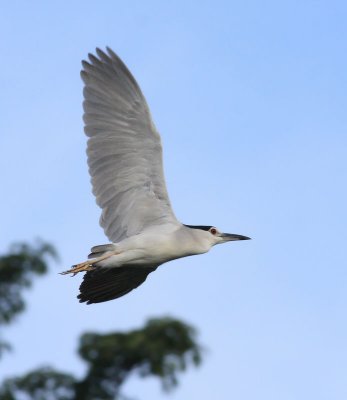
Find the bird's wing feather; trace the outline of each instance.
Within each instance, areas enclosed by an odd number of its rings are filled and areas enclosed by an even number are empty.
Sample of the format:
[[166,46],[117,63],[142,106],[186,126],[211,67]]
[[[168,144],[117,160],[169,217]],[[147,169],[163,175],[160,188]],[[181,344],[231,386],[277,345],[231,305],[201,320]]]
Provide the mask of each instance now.
[[96,50],[98,58],[89,54],[89,62],[83,61],[82,78],[85,84],[84,91],[84,111],[85,133],[89,137],[87,150],[89,170],[91,175],[92,184],[97,203],[102,209],[100,223],[109,239],[116,242],[140,232],[150,226],[168,223],[178,223],[172,210],[165,184],[162,162],[162,150],[160,137],[152,121],[146,101],[137,83],[127,68],[117,55],[107,48],[108,54],[98,49]]
[[80,294],[77,296],[80,302],[86,302],[88,304],[104,302],[118,298],[128,293],[143,283],[146,279],[149,273],[153,272],[158,267],[128,266],[127,267],[109,268],[98,268],[92,271],[88,271],[84,276],[83,280],[80,286]]

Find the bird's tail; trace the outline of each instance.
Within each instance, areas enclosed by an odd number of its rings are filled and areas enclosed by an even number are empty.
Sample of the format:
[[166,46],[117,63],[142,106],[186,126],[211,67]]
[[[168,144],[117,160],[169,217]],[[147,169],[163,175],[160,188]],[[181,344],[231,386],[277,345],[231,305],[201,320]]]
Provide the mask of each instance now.
[[114,244],[107,244],[103,245],[98,245],[91,248],[91,252],[88,256],[88,259],[96,258],[101,256],[105,253],[109,251],[115,251],[116,249],[116,245]]

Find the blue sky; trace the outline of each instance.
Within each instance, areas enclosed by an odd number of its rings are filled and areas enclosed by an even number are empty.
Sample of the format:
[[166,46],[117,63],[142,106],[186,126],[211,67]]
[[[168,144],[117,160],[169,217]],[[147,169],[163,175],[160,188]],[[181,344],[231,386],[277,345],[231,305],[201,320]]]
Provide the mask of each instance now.
[[[14,1],[3,4],[0,16],[1,86],[0,159],[2,195],[0,249],[4,253],[12,242],[40,237],[55,244],[61,256],[61,262],[27,294],[29,311],[3,333],[16,349],[0,362],[0,377],[11,376],[47,364],[82,376],[85,367],[75,354],[78,335],[87,330],[106,332],[139,327],[148,317],[175,316],[195,325],[206,351],[203,367],[185,373],[178,389],[168,397],[174,400],[194,398],[206,399],[271,400],[342,399],[347,397],[347,293],[346,250],[347,94],[347,4],[342,1],[193,1],[189,2],[135,1],[77,1],[72,2]],[[162,267],[140,288],[119,300],[89,307],[79,304],[75,298],[81,278],[60,277],[57,272],[85,259],[91,246],[108,242],[97,222],[100,212],[91,193],[86,161],[82,119],[82,85],[79,75],[81,59],[98,47],[109,45],[124,59],[142,87],[163,140],[165,173],[171,200],[178,218],[189,224],[214,224],[222,230],[252,236],[252,241],[218,246],[206,255],[178,260]],[[160,399],[164,398],[157,381],[132,378],[123,390],[137,399]]]

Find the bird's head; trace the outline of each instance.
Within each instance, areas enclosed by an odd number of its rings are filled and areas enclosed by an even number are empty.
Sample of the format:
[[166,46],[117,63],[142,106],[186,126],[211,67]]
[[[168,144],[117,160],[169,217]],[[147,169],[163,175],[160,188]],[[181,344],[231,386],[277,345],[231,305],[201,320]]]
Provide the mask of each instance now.
[[211,247],[217,244],[225,243],[230,241],[249,240],[249,237],[237,234],[225,233],[219,231],[219,229],[214,226],[192,225],[184,225],[187,227],[196,230],[200,239],[208,243]]

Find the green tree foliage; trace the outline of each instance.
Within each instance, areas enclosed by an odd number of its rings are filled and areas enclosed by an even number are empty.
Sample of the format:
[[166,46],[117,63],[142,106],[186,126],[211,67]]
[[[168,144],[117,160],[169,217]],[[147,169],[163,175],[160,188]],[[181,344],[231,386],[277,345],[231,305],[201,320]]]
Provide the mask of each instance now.
[[120,388],[131,372],[136,371],[142,377],[151,375],[160,378],[164,388],[168,390],[177,385],[177,373],[184,370],[189,363],[198,365],[201,359],[200,348],[196,343],[194,329],[181,321],[169,318],[150,319],[143,328],[125,333],[114,333],[103,335],[92,333],[85,334],[81,337],[79,351],[80,356],[89,364],[87,373],[84,379],[77,384],[76,400],[99,400],[114,399],[119,393]]
[[[149,319],[143,328],[123,333],[119,332],[106,334],[86,333],[81,336],[78,353],[88,366],[85,375],[82,379],[77,379],[72,375],[64,372],[56,371],[48,367],[37,369],[23,376],[8,379],[3,382],[0,388],[0,400],[113,400],[121,398],[121,388],[130,374],[137,373],[140,377],[154,376],[160,379],[164,390],[170,390],[178,384],[178,375],[191,365],[198,365],[201,360],[201,348],[197,343],[195,329],[183,322],[172,318]],[[43,275],[47,270],[47,256],[57,257],[54,249],[48,244],[41,243],[35,247],[22,244],[14,246],[8,255],[0,257],[0,324],[9,324],[17,314],[24,310],[25,304],[22,295],[22,289],[30,286],[35,275]]]
[[88,366],[85,376],[80,380],[66,373],[55,371],[49,368],[42,368],[29,373],[23,377],[7,379],[0,389],[0,400],[15,400],[19,399],[32,400],[112,400],[121,398],[120,388],[131,373],[136,372],[142,377],[151,376],[159,377],[166,391],[172,388],[178,384],[178,373],[184,371],[189,364],[198,365],[201,360],[201,348],[196,342],[196,334],[194,329],[181,321],[170,318],[150,319],[143,328],[124,333],[113,333],[104,335],[93,333],[86,333],[80,338],[79,354],[87,362]]
[[[25,309],[25,302],[23,298],[23,289],[27,288],[31,286],[35,276],[44,275],[48,269],[48,257],[57,259],[57,254],[54,248],[49,244],[42,242],[38,242],[34,245],[30,245],[22,243],[15,244],[10,249],[9,253],[0,257],[0,327],[13,321],[14,318]],[[0,358],[4,350],[11,348],[8,344],[0,340]]]
[[26,400],[73,400],[75,393],[75,385],[76,381],[74,377],[68,374],[60,373],[55,371],[47,367],[35,370],[21,377],[8,379],[5,381],[0,389],[0,400],[17,400],[21,399]]

